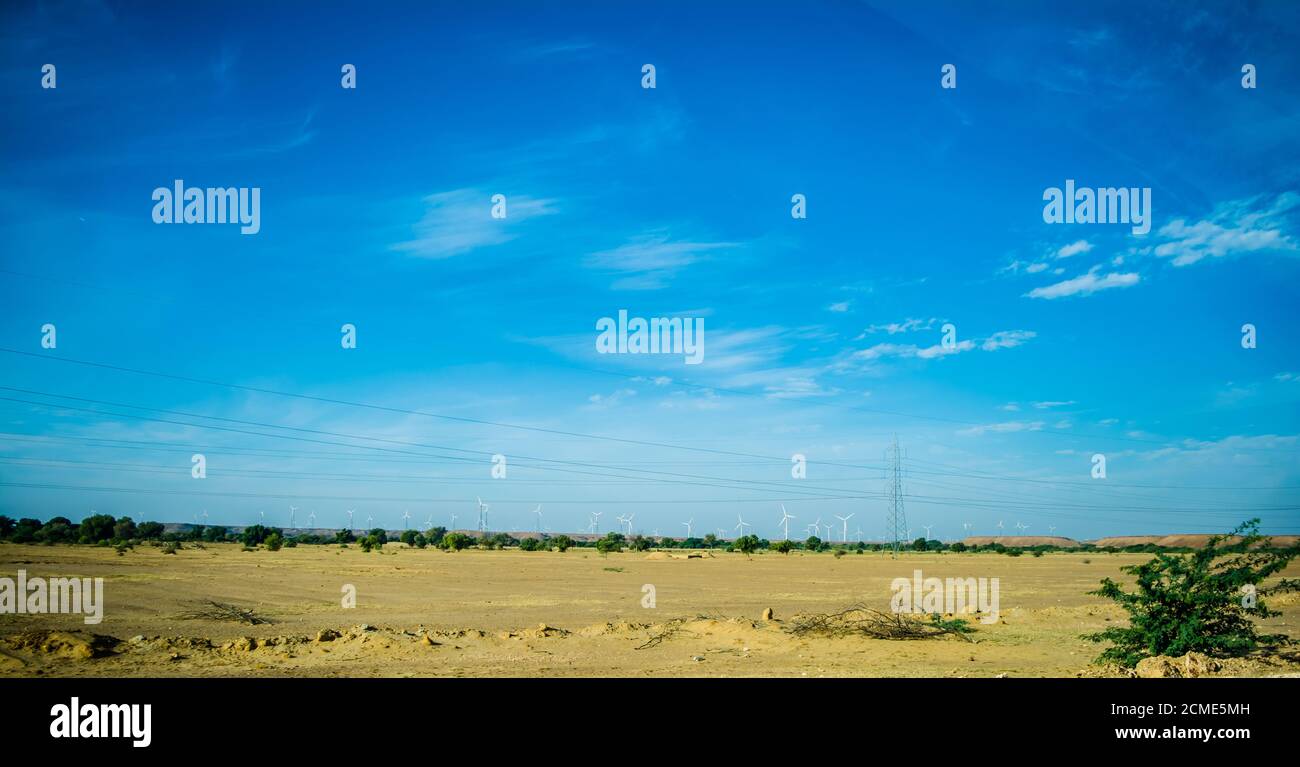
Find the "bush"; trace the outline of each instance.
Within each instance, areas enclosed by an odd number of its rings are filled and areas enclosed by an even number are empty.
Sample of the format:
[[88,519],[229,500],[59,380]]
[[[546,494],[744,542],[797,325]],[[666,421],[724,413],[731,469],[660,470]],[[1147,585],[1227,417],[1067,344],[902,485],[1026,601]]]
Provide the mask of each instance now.
[[520,543],[520,549],[524,551],[537,551],[542,547],[541,543],[536,539],[532,538],[525,538]]
[[823,544],[822,540],[816,535],[812,535],[807,538],[804,543],[805,548],[810,551],[819,551]]
[[[1224,536],[1214,536],[1203,549],[1184,554],[1160,553],[1146,563],[1121,568],[1136,576],[1136,591],[1130,594],[1109,578],[1102,579],[1100,588],[1090,593],[1115,601],[1130,615],[1129,627],[1114,627],[1083,637],[1091,641],[1112,643],[1096,660],[1131,667],[1144,658],[1159,655],[1180,656],[1193,651],[1209,655],[1238,655],[1263,647],[1276,647],[1290,642],[1286,634],[1259,635],[1251,617],[1268,618],[1281,614],[1268,608],[1261,597],[1278,591],[1300,589],[1300,581],[1284,579],[1269,589],[1262,586],[1263,581],[1283,569],[1300,554],[1300,544],[1284,549],[1261,548],[1269,540],[1258,533],[1259,519],[1253,519],[1237,527],[1229,536],[1242,536],[1234,543]],[[1255,592],[1253,602],[1246,597],[1247,586]]]
[[468,535],[452,532],[454,533],[446,533],[441,539],[439,546],[444,549],[450,551],[460,551],[466,548],[472,543],[472,539]]
[[243,544],[248,547],[254,547],[262,543],[271,535],[280,533],[279,529],[269,528],[260,524],[256,524],[244,528],[240,535],[240,539]]
[[622,551],[623,545],[623,535],[616,533],[609,533],[603,538],[596,541],[595,547],[599,553],[603,556],[613,552],[617,553]]
[[554,547],[558,551],[562,553],[568,550],[573,545],[573,541],[568,535],[559,535],[549,541],[550,546]]
[[781,540],[771,546],[773,550],[779,553],[788,555],[790,551],[795,548],[793,543],[788,540]]
[[408,529],[403,531],[400,537],[400,541],[410,547],[415,547],[417,532],[413,530]]
[[284,544],[284,540],[279,532],[273,532],[265,538],[263,542],[264,547],[271,551],[278,551]]
[[135,537],[140,540],[156,540],[161,539],[165,530],[163,523],[148,521],[139,523],[136,527],[136,533]]

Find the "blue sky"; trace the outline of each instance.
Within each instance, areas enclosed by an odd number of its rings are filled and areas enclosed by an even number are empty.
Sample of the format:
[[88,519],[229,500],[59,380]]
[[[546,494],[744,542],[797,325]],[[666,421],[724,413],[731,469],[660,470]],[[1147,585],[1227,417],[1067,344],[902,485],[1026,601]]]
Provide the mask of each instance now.
[[[781,502],[804,525],[850,514],[849,538],[884,535],[884,452],[895,432],[906,451],[908,524],[947,539],[1004,528],[1075,536],[1218,531],[1257,515],[1271,532],[1300,532],[1300,333],[1297,329],[1300,106],[1295,6],[1176,3],[1076,7],[924,3],[757,4],[709,9],[696,4],[430,4],[263,8],[260,4],[150,9],[93,3],[7,4],[0,14],[0,298],[1,514],[45,517],[103,512],[182,522],[207,509],[211,523],[287,522],[289,503],[336,528],[350,508],[382,525],[472,523],[476,495],[491,503],[494,528],[533,529],[537,502],[551,531],[585,530],[593,510],[648,534],[735,530],[738,512],[763,536],[776,537]],[[153,224],[151,193],[178,178],[191,185],[261,188],[261,232],[242,236],[234,226]],[[1122,224],[1044,224],[1042,192],[1069,179],[1084,187],[1150,187],[1152,231],[1139,237]],[[638,317],[704,317],[706,357],[596,354],[596,322],[623,309]],[[190,454],[207,456],[208,478],[190,478]],[[357,326],[358,348],[340,348],[341,324]],[[807,455],[808,478],[791,478],[790,455]],[[357,89],[340,88],[341,65],[357,66]],[[43,64],[57,65],[57,89],[40,88]],[[940,88],[940,67],[957,66],[957,88]],[[791,195],[806,195],[807,219],[791,218]],[[1258,347],[1242,349],[1242,324],[1257,326]],[[57,326],[57,349],[41,348],[43,324]],[[1093,454],[1107,456],[1107,479],[1091,478]],[[492,195],[507,196],[507,218],[490,217]],[[494,453],[509,461],[505,479],[489,476]],[[956,326],[957,349],[940,346],[944,323]],[[1240,86],[1245,63],[1257,67],[1257,88]],[[656,66],[656,88],[640,87],[645,63]]]

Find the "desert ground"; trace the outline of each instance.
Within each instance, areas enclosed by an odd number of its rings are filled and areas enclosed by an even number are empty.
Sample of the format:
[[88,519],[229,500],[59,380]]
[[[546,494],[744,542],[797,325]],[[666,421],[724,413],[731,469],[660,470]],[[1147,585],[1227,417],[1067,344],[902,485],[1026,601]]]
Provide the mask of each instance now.
[[[414,549],[391,543],[380,553],[328,545],[245,552],[239,544],[188,545],[174,555],[146,545],[120,555],[109,547],[0,545],[0,575],[103,577],[105,609],[102,624],[86,626],[80,615],[0,615],[0,676],[585,676],[684,677],[717,676],[876,677],[1108,676],[1123,672],[1090,664],[1101,648],[1079,637],[1125,619],[1113,604],[1088,594],[1105,575],[1127,582],[1119,567],[1149,559],[1143,554],[1050,553],[1041,557],[962,553],[848,554],[709,554],[688,560],[661,552],[600,555],[591,549],[546,552]],[[887,611],[894,577],[911,577],[914,568],[936,577],[997,577],[1000,585],[1000,619],[990,626],[974,621],[973,643],[954,637],[908,641],[794,636],[788,629],[797,615],[834,612],[860,601]],[[1292,655],[1226,661],[1215,675],[1293,675],[1300,671],[1300,659]],[[1300,599],[1292,593],[1269,601],[1284,613],[1263,628],[1300,638]],[[190,615],[211,600],[245,609],[271,622],[257,625]],[[355,586],[356,607],[342,607],[344,585]],[[654,585],[655,607],[642,607],[644,584]],[[1286,576],[1300,578],[1300,566],[1292,565]]]

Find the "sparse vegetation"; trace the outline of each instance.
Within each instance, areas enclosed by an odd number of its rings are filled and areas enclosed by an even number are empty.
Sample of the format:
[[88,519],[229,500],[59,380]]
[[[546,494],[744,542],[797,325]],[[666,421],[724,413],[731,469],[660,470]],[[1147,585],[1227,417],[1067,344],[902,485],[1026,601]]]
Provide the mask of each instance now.
[[1144,658],[1159,655],[1180,656],[1192,651],[1214,656],[1240,655],[1264,647],[1276,647],[1290,642],[1286,634],[1259,634],[1252,619],[1280,615],[1266,606],[1262,597],[1279,591],[1300,589],[1300,581],[1284,579],[1266,589],[1264,581],[1278,573],[1300,554],[1300,545],[1280,550],[1260,546],[1268,540],[1258,532],[1259,519],[1251,519],[1225,536],[1215,536],[1205,548],[1186,554],[1159,554],[1146,563],[1121,568],[1136,577],[1135,592],[1128,592],[1110,578],[1104,578],[1099,589],[1091,593],[1115,601],[1130,615],[1129,627],[1113,627],[1084,637],[1092,641],[1111,643],[1096,660],[1131,667]]

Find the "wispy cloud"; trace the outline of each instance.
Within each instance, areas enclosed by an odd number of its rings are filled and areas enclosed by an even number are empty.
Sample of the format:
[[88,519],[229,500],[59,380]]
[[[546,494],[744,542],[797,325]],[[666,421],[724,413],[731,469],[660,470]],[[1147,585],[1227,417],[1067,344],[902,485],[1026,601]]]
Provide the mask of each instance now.
[[519,224],[535,218],[557,213],[554,200],[533,198],[525,195],[508,195],[505,219],[493,219],[491,213],[491,195],[476,189],[457,189],[424,197],[427,210],[414,227],[414,238],[391,246],[393,250],[424,258],[441,259],[460,255],[481,247],[503,244],[517,237]]
[[1045,427],[1043,421],[1009,421],[997,423],[977,425],[958,430],[957,434],[964,436],[978,436],[988,433],[1013,433],[1029,431],[1038,431]]
[[1199,262],[1207,257],[1215,258],[1263,251],[1296,250],[1296,243],[1285,230],[1288,226],[1288,217],[1300,204],[1300,194],[1289,191],[1279,195],[1268,207],[1259,207],[1260,198],[1233,201],[1219,205],[1208,218],[1190,224],[1184,219],[1177,219],[1161,228],[1156,234],[1168,241],[1156,246],[1154,252],[1157,257],[1171,258],[1174,266],[1183,266]]
[[1099,291],[1136,285],[1140,280],[1140,276],[1134,272],[1125,273],[1113,272],[1102,274],[1099,266],[1095,266],[1085,274],[1046,286],[1035,288],[1025,295],[1031,298],[1052,299],[1078,295],[1087,296]]
[[675,240],[664,234],[657,233],[640,236],[616,248],[591,254],[583,262],[589,268],[621,275],[611,286],[614,290],[656,290],[665,287],[679,271],[704,258],[711,252],[736,247],[736,243]]

